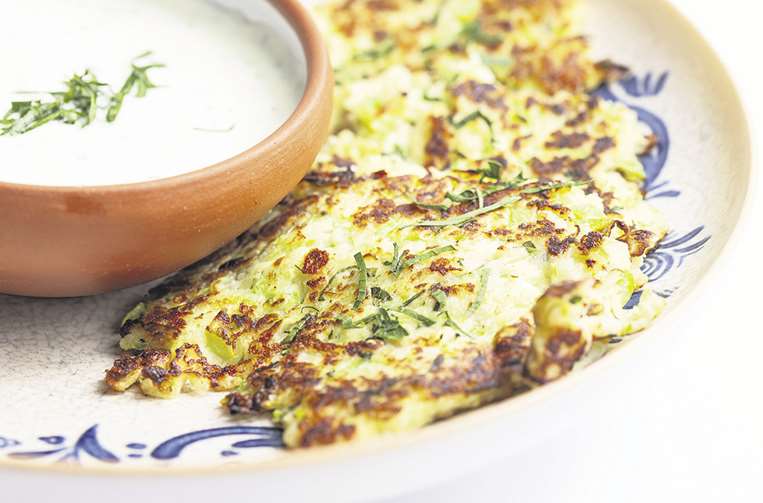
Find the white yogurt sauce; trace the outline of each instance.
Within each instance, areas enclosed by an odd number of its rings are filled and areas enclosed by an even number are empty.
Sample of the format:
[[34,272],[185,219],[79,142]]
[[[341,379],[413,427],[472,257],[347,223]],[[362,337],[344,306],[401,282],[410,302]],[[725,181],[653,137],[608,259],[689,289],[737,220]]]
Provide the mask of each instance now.
[[[203,0],[0,0],[0,10],[3,14],[3,42],[0,46],[0,117],[14,100],[30,100],[18,91],[59,91],[72,75],[90,68],[99,80],[118,90],[130,72],[130,61],[148,49],[154,54],[140,63],[161,62],[167,67],[150,70],[149,76],[160,88],[150,90],[145,98],[127,97],[115,122],[107,123],[103,109],[95,122],[84,128],[53,122],[20,136],[0,136],[0,182],[69,186],[131,183],[168,177],[200,169],[242,153],[275,131],[295,109],[304,89],[304,59],[287,40],[288,32],[263,21],[249,21],[239,14]],[[266,8],[271,9],[264,0],[250,0]]]

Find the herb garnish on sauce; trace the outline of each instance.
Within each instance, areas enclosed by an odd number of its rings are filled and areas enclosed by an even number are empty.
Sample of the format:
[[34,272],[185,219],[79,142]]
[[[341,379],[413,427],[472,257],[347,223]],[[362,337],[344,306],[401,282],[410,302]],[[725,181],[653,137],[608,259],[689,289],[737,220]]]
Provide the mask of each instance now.
[[[24,101],[14,101],[6,113],[0,119],[0,136],[25,134],[46,124],[55,121],[70,125],[86,127],[96,120],[99,109],[106,109],[106,120],[111,123],[117,118],[125,98],[135,90],[135,96],[144,97],[149,89],[157,87],[148,77],[148,70],[164,66],[160,64],[152,64],[139,66],[132,62],[132,71],[118,92],[113,92],[108,84],[99,81],[92,71],[87,70],[81,74],[76,74],[64,82],[66,90],[49,92],[49,98]],[[152,52],[147,52],[137,57],[134,61],[149,56]]]
[[109,107],[107,113],[107,121],[112,122],[116,119],[121,109],[125,97],[129,96],[133,89],[135,89],[135,96],[141,98],[146,96],[148,90],[158,87],[148,78],[148,71],[155,68],[165,67],[163,64],[151,64],[143,66],[139,66],[134,63],[137,60],[148,56],[152,54],[150,51],[142,54],[135,59],[131,65],[132,71],[123,85],[118,92],[111,97]]

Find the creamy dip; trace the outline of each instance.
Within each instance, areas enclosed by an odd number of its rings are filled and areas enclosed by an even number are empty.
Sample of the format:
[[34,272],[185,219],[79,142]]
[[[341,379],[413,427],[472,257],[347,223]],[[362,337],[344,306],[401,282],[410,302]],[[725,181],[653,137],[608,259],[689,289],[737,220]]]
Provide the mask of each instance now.
[[[127,97],[115,122],[107,123],[102,109],[97,120],[85,128],[53,121],[23,135],[0,136],[0,182],[66,186],[118,184],[158,179],[193,171],[240,154],[274,132],[294,110],[304,90],[304,58],[295,48],[286,29],[274,25],[272,13],[256,21],[236,12],[202,0],[0,0],[0,12],[4,12],[3,39],[14,43],[0,43],[0,118],[14,100],[28,100],[37,96],[19,92],[62,90],[63,81],[88,69],[117,91],[129,75],[131,60],[148,50],[154,53],[140,64],[159,62],[167,66],[150,70],[149,76],[160,88],[151,89],[144,98]],[[263,10],[271,9],[265,1],[254,0]]]

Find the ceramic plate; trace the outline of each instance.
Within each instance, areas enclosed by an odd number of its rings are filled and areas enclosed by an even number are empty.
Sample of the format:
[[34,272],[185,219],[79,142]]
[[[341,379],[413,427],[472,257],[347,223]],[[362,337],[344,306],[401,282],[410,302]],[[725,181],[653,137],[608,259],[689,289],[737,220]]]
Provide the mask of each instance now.
[[281,450],[280,432],[267,422],[232,420],[217,405],[221,395],[183,396],[170,402],[146,398],[136,393],[110,394],[99,381],[117,353],[116,329],[122,314],[145,294],[146,286],[101,296],[66,300],[39,300],[0,296],[0,486],[29,495],[52,496],[49,481],[55,482],[55,496],[78,494],[78,501],[88,501],[108,490],[110,501],[134,500],[164,490],[191,490],[200,498],[249,492],[266,501],[292,496],[335,501],[367,495],[392,495],[478,466],[504,454],[518,451],[552,431],[561,413],[593,407],[596,387],[621,371],[640,372],[649,353],[635,350],[650,341],[649,351],[660,351],[659,339],[672,336],[680,325],[680,302],[693,290],[729,240],[743,206],[751,171],[750,146],[745,116],[733,85],[716,56],[688,23],[664,0],[587,0],[588,28],[597,56],[613,58],[633,68],[633,77],[596,91],[604,99],[621,101],[634,108],[660,139],[660,149],[642,160],[648,173],[646,197],[663,210],[672,225],[672,232],[647,259],[644,268],[657,291],[670,300],[670,307],[655,326],[582,371],[531,393],[444,421],[417,432],[375,440],[360,445],[333,447],[295,453]]

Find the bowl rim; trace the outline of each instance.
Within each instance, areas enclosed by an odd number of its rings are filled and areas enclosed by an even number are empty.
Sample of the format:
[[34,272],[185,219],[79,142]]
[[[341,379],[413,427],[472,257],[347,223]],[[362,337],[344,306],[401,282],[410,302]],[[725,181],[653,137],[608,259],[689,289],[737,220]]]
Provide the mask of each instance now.
[[737,84],[736,74],[703,33],[671,0],[652,0],[665,6],[677,22],[682,23],[714,61],[729,84],[731,94],[745,121],[738,126],[745,134],[748,163],[743,167],[747,182],[744,193],[739,194],[742,200],[731,231],[706,270],[687,294],[676,302],[670,310],[659,317],[656,323],[621,348],[594,362],[582,371],[573,373],[523,394],[485,405],[411,431],[381,436],[354,443],[345,443],[288,451],[286,456],[275,459],[234,465],[150,466],[119,469],[110,465],[76,466],[61,464],[34,464],[0,458],[0,475],[33,474],[107,478],[112,481],[132,481],[136,479],[188,479],[197,477],[246,476],[259,476],[299,469],[328,467],[327,462],[351,462],[355,459],[398,454],[417,445],[423,445],[476,428],[497,420],[514,417],[540,403],[549,401],[592,381],[632,353],[645,350],[656,340],[659,333],[665,336],[666,328],[675,326],[690,305],[720,273],[720,269],[730,258],[731,252],[739,246],[744,229],[753,224],[752,202],[760,181],[763,150],[753,139],[763,130],[751,114],[751,100]]
[[130,194],[140,192],[154,192],[165,191],[174,186],[200,182],[211,177],[215,177],[267,155],[289,140],[307,122],[321,110],[321,99],[326,87],[333,85],[332,70],[326,43],[318,27],[308,9],[300,0],[266,0],[287,23],[299,40],[305,60],[306,72],[306,82],[302,96],[291,114],[279,127],[268,136],[242,152],[219,162],[176,175],[152,180],[116,184],[96,185],[43,185],[5,182],[0,179],[0,193],[56,194],[60,195],[79,194]]

